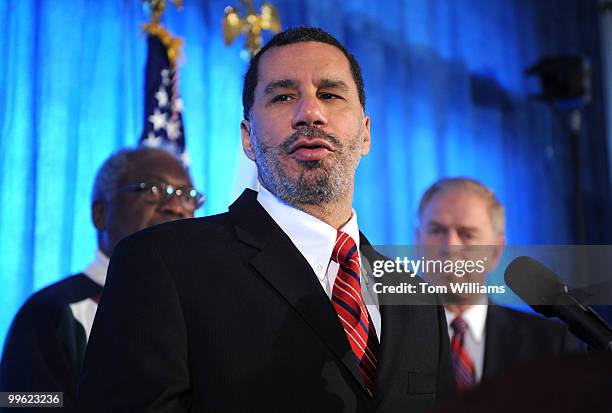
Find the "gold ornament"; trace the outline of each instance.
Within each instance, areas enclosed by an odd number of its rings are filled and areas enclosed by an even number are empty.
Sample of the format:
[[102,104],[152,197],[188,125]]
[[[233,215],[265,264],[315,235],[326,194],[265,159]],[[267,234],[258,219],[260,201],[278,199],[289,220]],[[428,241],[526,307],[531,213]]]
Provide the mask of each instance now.
[[[150,23],[159,23],[162,15],[166,8],[166,0],[142,0],[150,5],[151,13]],[[171,0],[172,2],[179,10],[182,9],[183,4],[183,0]]]
[[240,33],[245,33],[247,37],[247,41],[246,48],[252,57],[261,49],[262,43],[262,30],[268,30],[274,33],[280,32],[281,28],[280,18],[277,9],[270,3],[262,3],[260,15],[255,12],[253,4],[251,0],[241,0],[241,2],[246,8],[246,15],[241,17],[237,8],[238,7],[228,6],[224,9],[225,15],[223,19],[223,29],[225,44],[229,45],[237,38]]
[[[183,45],[183,42],[181,38],[174,36],[160,24],[161,16],[166,8],[166,0],[145,0],[146,3],[149,3],[151,10],[151,14],[150,21],[142,26],[142,30],[150,35],[158,37],[167,50],[167,54],[170,62],[173,67],[176,67],[178,58],[181,56],[181,49]],[[183,4],[183,0],[172,0],[172,3],[181,11]]]

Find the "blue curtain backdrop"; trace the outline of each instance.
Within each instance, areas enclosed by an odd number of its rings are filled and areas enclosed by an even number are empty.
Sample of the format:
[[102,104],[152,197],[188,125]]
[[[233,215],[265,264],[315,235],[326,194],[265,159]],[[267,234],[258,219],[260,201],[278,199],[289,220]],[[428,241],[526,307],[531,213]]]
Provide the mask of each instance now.
[[[424,189],[439,177],[451,175],[474,176],[494,188],[507,208],[509,244],[571,243],[575,240],[569,138],[547,106],[529,98],[537,83],[525,77],[522,71],[546,54],[579,53],[589,57],[593,66],[593,102],[585,111],[581,156],[588,243],[611,243],[610,191],[601,94],[596,0],[553,0],[407,0],[401,1],[275,0],[285,25],[319,25],[334,34],[352,50],[362,64],[368,97],[367,110],[372,118],[373,151],[359,166],[355,203],[361,226],[373,243],[404,244],[412,242],[417,202]],[[147,43],[139,28],[146,19],[140,0],[1,0],[0,5],[0,301],[0,346],[15,311],[32,292],[80,269],[94,256],[95,234],[91,224],[89,199],[95,170],[113,150],[136,143],[142,128],[144,67]],[[240,151],[241,82],[246,63],[240,56],[242,41],[226,49],[222,41],[221,20],[227,0],[186,1],[183,13],[171,9],[164,18],[167,27],[185,39],[186,61],[180,72],[187,144],[195,183],[209,196],[203,214],[221,213],[253,178],[253,168]]]

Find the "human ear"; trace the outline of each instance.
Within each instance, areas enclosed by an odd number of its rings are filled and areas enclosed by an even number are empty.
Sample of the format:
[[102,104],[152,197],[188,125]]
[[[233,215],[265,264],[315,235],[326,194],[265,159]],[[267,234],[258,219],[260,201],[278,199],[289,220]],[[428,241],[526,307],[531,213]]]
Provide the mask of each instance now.
[[252,143],[252,131],[250,122],[247,120],[241,120],[241,137],[243,150],[246,155],[250,160],[255,161],[256,158]]

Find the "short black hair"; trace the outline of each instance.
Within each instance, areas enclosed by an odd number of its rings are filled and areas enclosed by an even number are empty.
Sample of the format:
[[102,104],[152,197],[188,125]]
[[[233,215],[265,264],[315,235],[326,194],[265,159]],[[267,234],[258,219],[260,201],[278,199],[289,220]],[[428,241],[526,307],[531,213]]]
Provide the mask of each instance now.
[[271,48],[311,41],[329,44],[337,48],[345,55],[349,62],[352,76],[357,87],[360,103],[365,111],[365,90],[360,67],[354,56],[333,36],[320,28],[312,27],[294,27],[277,34],[251,59],[246,73],[244,78],[242,98],[243,104],[243,115],[245,120],[249,120],[249,114],[254,102],[254,95],[258,80],[258,73],[259,61],[266,51]]

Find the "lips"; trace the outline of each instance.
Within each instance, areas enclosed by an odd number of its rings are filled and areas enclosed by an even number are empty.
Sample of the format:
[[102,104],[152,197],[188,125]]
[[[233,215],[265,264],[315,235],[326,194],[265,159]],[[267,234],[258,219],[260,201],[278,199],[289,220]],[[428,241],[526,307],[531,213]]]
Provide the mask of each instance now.
[[323,139],[318,138],[312,139],[304,139],[302,138],[295,142],[290,148],[288,153],[296,159],[306,161],[321,160],[328,154],[334,151],[334,149],[330,143]]
[[334,149],[329,142],[325,140],[320,138],[310,139],[306,139],[302,138],[297,141],[291,146],[289,150],[289,154],[293,153],[299,149],[303,148],[312,149],[323,148],[329,151],[334,151]]

